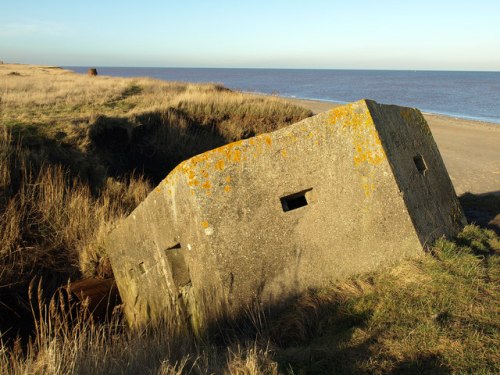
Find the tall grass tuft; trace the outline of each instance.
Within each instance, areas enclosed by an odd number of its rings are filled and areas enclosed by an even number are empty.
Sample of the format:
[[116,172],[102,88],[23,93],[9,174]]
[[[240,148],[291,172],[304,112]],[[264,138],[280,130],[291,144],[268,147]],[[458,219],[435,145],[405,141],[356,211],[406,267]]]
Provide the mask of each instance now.
[[82,374],[86,375],[109,374],[205,374],[209,373],[226,374],[277,374],[278,365],[271,357],[270,349],[255,342],[228,348],[195,341],[192,337],[179,333],[184,332],[178,321],[173,319],[141,332],[131,332],[121,322],[119,315],[114,315],[108,324],[96,324],[84,306],[78,310],[71,309],[71,303],[57,295],[52,298],[49,304],[43,303],[41,284],[31,283],[30,288],[34,289],[33,313],[36,317],[35,333],[24,351],[19,348],[9,349],[0,342],[0,372],[11,375],[32,374]]
[[[104,236],[116,220],[126,215],[140,202],[144,199],[151,187],[141,176],[133,177],[127,183],[108,179],[99,197],[93,196],[89,186],[76,179],[70,178],[67,171],[61,166],[42,165],[37,171],[31,168],[25,152],[17,145],[13,144],[9,131],[2,127],[0,137],[2,185],[1,197],[5,204],[0,212],[0,261],[3,266],[4,271],[0,280],[0,285],[26,280],[44,270],[71,276],[94,274],[101,255],[100,245]],[[15,176],[17,188],[12,189],[12,177]]]

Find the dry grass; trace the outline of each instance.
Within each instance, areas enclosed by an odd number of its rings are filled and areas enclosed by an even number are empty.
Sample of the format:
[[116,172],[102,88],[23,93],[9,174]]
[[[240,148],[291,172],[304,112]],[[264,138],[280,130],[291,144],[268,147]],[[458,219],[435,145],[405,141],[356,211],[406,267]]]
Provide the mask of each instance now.
[[[0,372],[8,374],[192,374],[221,373],[227,374],[410,373],[499,373],[499,318],[497,303],[500,297],[500,240],[495,233],[469,225],[455,241],[438,241],[432,253],[371,275],[366,275],[317,291],[310,291],[290,302],[287,309],[268,315],[269,307],[252,310],[247,317],[249,329],[231,329],[218,335],[226,339],[222,343],[209,338],[196,341],[175,318],[144,332],[132,332],[122,325],[118,313],[110,323],[93,322],[84,306],[70,308],[66,299],[55,297],[47,304],[42,297],[42,288],[49,296],[69,279],[86,275],[103,276],[110,272],[100,245],[112,226],[131,211],[151,190],[150,180],[157,180],[179,161],[193,154],[226,142],[277,128],[309,115],[307,111],[283,104],[279,99],[249,96],[229,91],[219,86],[161,82],[148,79],[119,79],[79,76],[57,69],[0,64],[0,336]],[[16,332],[8,329],[23,321],[35,321],[31,342],[12,342]],[[41,281],[37,290],[28,291],[29,282],[34,277]],[[133,173],[142,170],[146,177]]]
[[[64,165],[72,175],[88,181],[93,187],[98,186],[109,175],[114,177],[125,176],[133,170],[137,170],[156,183],[165,177],[171,169],[184,159],[235,140],[274,130],[300,120],[313,114],[309,110],[290,104],[276,97],[264,97],[233,92],[217,84],[193,84],[177,82],[167,82],[144,78],[115,78],[99,76],[95,77],[74,74],[61,69],[5,64],[0,66],[0,122],[12,129],[14,136],[22,140],[24,147],[30,148],[33,159]],[[10,75],[14,70],[20,75]]]
[[[180,161],[195,154],[239,138],[274,129],[309,116],[310,112],[273,98],[268,99],[236,93],[214,84],[199,85],[143,79],[126,79],[78,75],[56,68],[0,64],[0,266],[0,335],[3,341],[13,340],[18,328],[23,336],[31,330],[29,281],[35,278],[42,281],[44,291],[50,295],[68,280],[88,276],[110,276],[110,270],[101,243],[116,221],[130,213],[152,188],[148,180],[156,181],[162,178]],[[1,371],[9,373],[163,373],[182,373],[188,365],[199,373],[205,373],[211,367],[233,373],[240,368],[251,375],[259,365],[270,367],[266,352],[252,347],[233,350],[208,347],[206,353],[187,338],[177,339],[167,327],[138,335],[118,328],[117,324],[96,325],[81,316],[70,316],[40,300],[35,312],[36,331],[26,353],[14,348],[1,347]],[[143,171],[145,178],[134,170]]]
[[267,346],[260,347],[256,342],[228,347],[196,342],[190,337],[185,335],[183,329],[175,319],[143,332],[132,332],[122,325],[116,315],[109,324],[95,324],[85,309],[78,310],[74,316],[74,310],[68,309],[68,302],[63,298],[53,297],[49,306],[39,302],[44,300],[39,286],[33,304],[39,304],[32,310],[37,318],[34,338],[23,352],[17,344],[11,350],[0,343],[0,372],[11,375],[40,374],[160,374],[170,375],[190,373],[199,374],[278,374],[278,365],[271,357],[271,352]]
[[[200,85],[152,80],[147,78],[129,79],[78,75],[58,68],[2,64],[0,68],[0,197],[2,204],[0,223],[1,238],[0,261],[4,264],[0,285],[29,278],[41,270],[65,274],[69,276],[96,274],[102,257],[99,244],[117,219],[129,213],[146,195],[151,188],[146,180],[159,181],[178,163],[190,156],[239,138],[274,129],[310,115],[308,111],[273,98],[268,99],[233,92],[215,84]],[[146,177],[137,177],[136,171],[141,172]]]
[[263,316],[263,310],[249,312],[251,321],[256,322],[254,334],[227,336],[230,340],[218,344],[210,339],[198,341],[187,335],[179,320],[173,319],[143,332],[131,332],[116,319],[106,324],[94,324],[84,310],[70,317],[67,307],[53,302],[48,307],[42,303],[34,312],[37,317],[36,333],[26,352],[0,345],[0,372],[12,374],[188,374],[311,374],[460,373],[495,374],[499,372],[499,320],[497,305],[500,279],[499,264],[500,240],[493,232],[468,225],[455,242],[439,240],[432,252],[417,260],[405,261],[392,268],[339,283],[330,288],[306,293],[290,303],[289,308],[277,316]]
[[[0,211],[0,261],[3,271],[0,280],[0,285],[22,282],[45,271],[64,274],[68,276],[89,275],[96,274],[96,267],[103,255],[100,246],[104,237],[115,221],[129,213],[139,203],[145,198],[150,189],[149,184],[140,177],[131,179],[129,183],[122,183],[109,179],[98,198],[92,195],[89,187],[76,179],[71,179],[61,166],[44,165],[36,170],[31,169],[25,151],[18,145],[12,144],[12,136],[3,127],[0,131],[0,147],[2,159],[0,163],[2,200],[6,203]],[[16,181],[11,179],[16,175]]]
[[[103,76],[92,77],[76,74],[60,69],[49,69],[42,67],[7,65],[0,65],[0,95],[2,106],[1,120],[8,122],[21,122],[44,123],[48,121],[53,125],[68,122],[88,121],[101,115],[112,117],[121,116],[130,118],[144,113],[163,112],[170,108],[181,109],[203,124],[223,119],[228,120],[233,119],[234,132],[238,134],[239,121],[260,120],[252,126],[256,132],[268,131],[311,115],[310,111],[288,103],[277,97],[264,97],[231,91],[217,84],[196,84],[160,81],[147,78],[115,78]],[[9,75],[13,70],[18,71],[21,75]],[[271,128],[259,128],[263,123]]]
[[[306,311],[313,311],[314,331],[300,340],[284,340],[288,343],[278,354],[279,362],[286,363],[300,373],[378,374],[391,373],[419,374],[424,373],[457,373],[496,374],[500,372],[499,346],[500,342],[500,319],[497,302],[500,297],[500,240],[493,232],[469,224],[454,242],[442,239],[437,242],[431,253],[417,260],[405,261],[390,269],[342,283],[330,290],[324,290],[306,297],[305,307],[301,301],[296,305],[302,315]],[[300,320],[311,326],[310,314],[309,320]]]

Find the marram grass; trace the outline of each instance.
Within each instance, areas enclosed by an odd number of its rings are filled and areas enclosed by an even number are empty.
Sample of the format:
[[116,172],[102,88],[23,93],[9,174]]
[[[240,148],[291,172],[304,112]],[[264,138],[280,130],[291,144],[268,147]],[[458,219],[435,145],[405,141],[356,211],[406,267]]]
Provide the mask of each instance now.
[[[155,182],[179,161],[213,146],[281,127],[310,115],[309,111],[285,103],[279,99],[255,96],[230,91],[216,84],[198,85],[142,79],[79,76],[60,69],[6,64],[0,66],[0,336],[0,372],[7,374],[311,374],[453,373],[499,374],[499,237],[490,231],[469,224],[453,241],[442,239],[418,259],[404,261],[375,273],[360,276],[300,295],[279,315],[268,315],[264,306],[248,312],[248,324],[252,329],[223,331],[215,338],[193,339],[179,321],[172,319],[142,332],[132,332],[123,324],[118,309],[110,323],[94,322],[84,308],[72,308],[56,293],[49,304],[44,302],[43,294],[49,297],[69,280],[85,276],[109,276],[110,270],[101,244],[109,230],[143,200]],[[15,338],[13,322],[21,324],[20,318],[34,322],[31,338]]]

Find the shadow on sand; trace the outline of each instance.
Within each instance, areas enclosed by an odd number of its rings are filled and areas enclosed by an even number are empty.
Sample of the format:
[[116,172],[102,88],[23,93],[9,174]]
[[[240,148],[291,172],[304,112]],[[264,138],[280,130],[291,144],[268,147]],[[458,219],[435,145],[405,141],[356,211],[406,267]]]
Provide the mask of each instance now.
[[500,235],[500,191],[493,192],[482,194],[478,194],[466,193],[460,196],[459,200],[463,208],[466,218],[469,223],[474,223],[481,227],[493,230],[498,235]]

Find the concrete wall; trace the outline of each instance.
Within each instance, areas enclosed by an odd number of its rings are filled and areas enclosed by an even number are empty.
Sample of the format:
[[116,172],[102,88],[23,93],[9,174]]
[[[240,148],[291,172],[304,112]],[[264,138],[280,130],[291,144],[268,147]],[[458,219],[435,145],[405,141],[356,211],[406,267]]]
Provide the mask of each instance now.
[[108,238],[107,248],[129,322],[137,327],[156,320],[173,308],[187,312],[196,327],[224,308],[235,314],[254,300],[274,304],[309,287],[321,287],[331,281],[384,266],[403,258],[420,255],[424,244],[442,235],[453,236],[465,222],[448,175],[428,127],[419,111],[414,109],[380,105],[371,101],[359,101],[305,120],[275,132],[230,144],[194,157],[180,164]]

